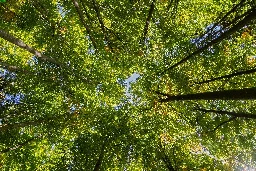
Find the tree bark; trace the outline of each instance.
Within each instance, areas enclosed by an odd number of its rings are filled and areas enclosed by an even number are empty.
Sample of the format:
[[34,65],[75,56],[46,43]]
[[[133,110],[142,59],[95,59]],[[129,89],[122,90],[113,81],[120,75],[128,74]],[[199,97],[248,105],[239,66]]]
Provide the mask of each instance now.
[[208,83],[218,80],[225,79],[223,78],[228,78],[228,79],[233,77],[243,75],[250,74],[256,72],[256,68],[252,69],[243,71],[239,71],[226,75],[225,75],[218,77],[203,81],[195,83],[195,84],[199,84]]
[[33,54],[39,59],[46,61],[47,61],[56,65],[60,67],[62,66],[62,64],[56,60],[52,58],[48,57],[47,56],[43,54],[31,47],[26,44],[21,40],[2,30],[0,30],[0,37],[13,44],[15,44],[15,45],[20,47]]
[[232,112],[220,110],[205,109],[199,108],[195,108],[196,111],[206,112],[219,114],[223,115],[227,115],[235,117],[245,118],[256,119],[256,114],[252,114],[243,112]]
[[211,92],[198,93],[194,94],[178,95],[174,96],[156,91],[157,94],[162,95],[168,97],[159,101],[161,102],[180,101],[189,100],[251,100],[256,99],[256,87],[251,87],[253,88],[236,89],[232,90],[228,90]]

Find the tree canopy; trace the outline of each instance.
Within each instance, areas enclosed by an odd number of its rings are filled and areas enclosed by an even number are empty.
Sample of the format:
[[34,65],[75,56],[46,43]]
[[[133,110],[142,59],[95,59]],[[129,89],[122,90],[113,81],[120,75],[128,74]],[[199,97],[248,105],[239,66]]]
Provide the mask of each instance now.
[[245,170],[256,169],[256,112],[255,108],[256,104],[256,4],[254,0],[132,0],[1,0],[0,6],[0,170],[66,170],[70,171],[129,170],[181,171],[192,170]]

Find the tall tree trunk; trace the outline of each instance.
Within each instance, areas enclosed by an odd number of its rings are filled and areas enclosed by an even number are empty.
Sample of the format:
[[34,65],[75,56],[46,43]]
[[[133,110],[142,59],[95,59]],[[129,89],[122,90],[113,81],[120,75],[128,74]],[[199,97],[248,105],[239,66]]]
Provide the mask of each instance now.
[[256,99],[256,87],[251,87],[253,88],[236,89],[232,90],[227,90],[211,92],[198,93],[194,94],[178,95],[174,96],[167,94],[159,92],[156,92],[157,94],[162,95],[167,97],[165,98],[160,100],[160,102],[180,101],[187,100],[245,100]]
[[256,8],[253,8],[244,18],[228,30],[215,39],[211,41],[201,48],[200,48],[194,52],[190,54],[186,57],[181,60],[173,65],[169,67],[159,74],[161,75],[167,71],[168,70],[170,70],[174,68],[187,61],[191,58],[201,53],[205,50],[209,48],[209,47],[214,45],[220,42],[234,33],[244,27],[244,26],[248,24],[256,18]]
[[195,108],[196,111],[206,112],[219,114],[223,115],[227,115],[235,117],[247,118],[256,119],[256,114],[252,114],[243,112],[237,112],[239,113],[235,112],[232,112],[220,110],[205,109],[199,108]]
[[26,44],[21,40],[2,30],[0,30],[0,37],[11,43],[16,45],[20,47],[33,54],[39,59],[46,61],[47,61],[54,64],[58,66],[62,66],[62,64],[56,60],[52,58],[48,57],[47,56],[43,54],[31,47]]
[[195,83],[195,84],[199,84],[208,83],[218,80],[220,80],[226,78],[228,79],[236,76],[244,75],[254,73],[256,72],[256,68],[252,69],[243,71],[237,71],[233,73],[225,75],[218,77],[203,81]]
[[152,17],[155,6],[155,0],[153,0],[150,6],[150,8],[147,19],[146,18],[146,22],[144,28],[142,41],[144,41],[141,43],[145,43],[144,42],[146,38],[146,34],[147,35],[150,22],[150,21]]
[[102,163],[103,161],[104,156],[105,152],[105,150],[107,143],[108,139],[106,137],[101,148],[100,154],[98,159],[95,165],[94,170],[95,171],[99,171]]

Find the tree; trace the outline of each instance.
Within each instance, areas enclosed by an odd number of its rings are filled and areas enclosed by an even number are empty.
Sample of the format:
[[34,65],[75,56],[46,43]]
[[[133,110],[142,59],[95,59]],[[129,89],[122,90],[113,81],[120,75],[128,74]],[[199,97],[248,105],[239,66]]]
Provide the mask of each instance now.
[[[5,170],[158,170],[243,170],[256,168],[255,153],[255,100],[256,96],[255,85],[255,43],[256,5],[254,0],[244,0],[220,2],[209,0],[202,1],[144,0],[115,1],[95,0],[32,0],[10,0],[0,4],[0,155],[0,169]],[[137,75],[137,80],[133,79]]]

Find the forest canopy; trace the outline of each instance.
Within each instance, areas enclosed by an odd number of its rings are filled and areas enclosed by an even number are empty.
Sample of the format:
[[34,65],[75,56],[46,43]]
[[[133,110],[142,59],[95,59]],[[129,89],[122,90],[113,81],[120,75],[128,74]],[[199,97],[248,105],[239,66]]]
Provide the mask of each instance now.
[[76,171],[122,170],[126,171],[147,170],[163,171],[212,170],[256,170],[256,99],[256,0],[250,0],[89,0],[0,0],[0,170],[61,170]]

